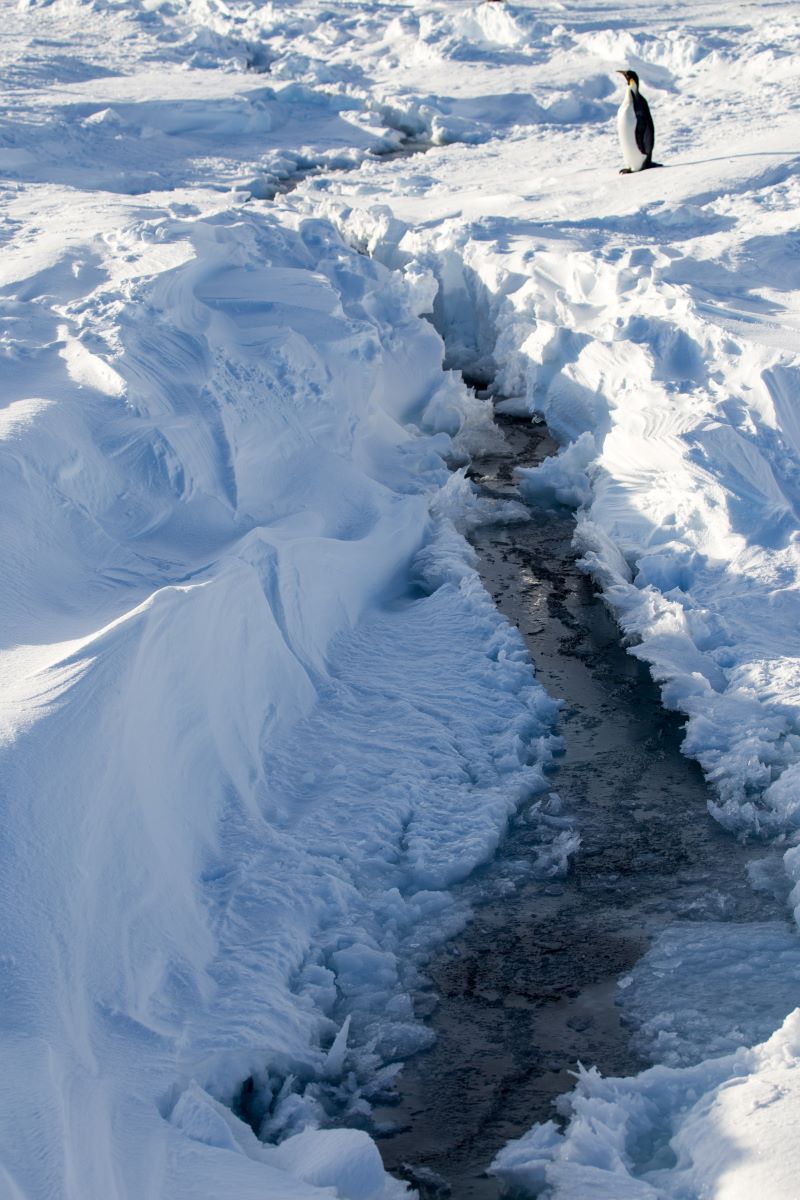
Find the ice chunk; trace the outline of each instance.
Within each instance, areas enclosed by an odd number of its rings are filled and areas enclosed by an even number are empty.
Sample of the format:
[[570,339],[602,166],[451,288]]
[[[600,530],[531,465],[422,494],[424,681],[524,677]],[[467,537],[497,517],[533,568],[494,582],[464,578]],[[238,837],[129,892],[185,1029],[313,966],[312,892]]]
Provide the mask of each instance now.
[[274,1153],[274,1162],[296,1177],[320,1187],[334,1188],[341,1200],[397,1200],[408,1195],[407,1186],[386,1176],[377,1147],[367,1134],[356,1130],[314,1130],[301,1133],[283,1142]]
[[520,468],[516,473],[523,496],[533,501],[553,499],[562,504],[577,507],[589,504],[592,494],[587,469],[596,460],[597,450],[594,437],[585,431],[579,437],[535,468]]

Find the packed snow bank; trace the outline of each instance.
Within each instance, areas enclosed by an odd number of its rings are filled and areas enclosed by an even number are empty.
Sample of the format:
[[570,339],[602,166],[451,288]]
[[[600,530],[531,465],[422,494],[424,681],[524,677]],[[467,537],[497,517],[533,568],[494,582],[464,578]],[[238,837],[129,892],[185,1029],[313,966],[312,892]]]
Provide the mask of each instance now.
[[[491,853],[515,807],[544,786],[556,706],[536,687],[521,639],[499,617],[471,567],[471,553],[453,524],[485,519],[462,475],[452,481],[443,458],[495,436],[487,408],[442,369],[442,342],[416,311],[429,292],[348,250],[326,222],[221,206],[211,193],[194,191],[188,216],[110,199],[89,200],[59,221],[60,191],[30,187],[6,208],[18,231],[4,250],[3,302],[14,336],[4,354],[2,444],[4,573],[2,910],[6,932],[1,1157],[12,1194],[76,1196],[310,1196],[327,1187],[352,1200],[398,1196],[366,1134],[313,1134],[329,1106],[361,1116],[383,1068],[424,1041],[406,993],[416,954],[464,919],[443,889]],[[302,1137],[268,1152],[232,1112],[249,1077],[268,1135]],[[49,232],[30,249],[30,231],[44,220]]]
[[549,1200],[570,1200],[586,1194],[601,1200],[679,1200],[689,1196],[713,1196],[719,1200],[750,1200],[755,1194],[774,1198],[794,1195],[800,1162],[800,1148],[793,1134],[800,1095],[800,1010],[795,1009],[770,1039],[758,1047],[682,1069],[657,1066],[632,1079],[602,1079],[595,1070],[581,1070],[575,1091],[562,1104],[571,1121],[563,1135],[551,1121],[508,1145],[497,1157],[490,1170],[527,1195],[546,1195]]

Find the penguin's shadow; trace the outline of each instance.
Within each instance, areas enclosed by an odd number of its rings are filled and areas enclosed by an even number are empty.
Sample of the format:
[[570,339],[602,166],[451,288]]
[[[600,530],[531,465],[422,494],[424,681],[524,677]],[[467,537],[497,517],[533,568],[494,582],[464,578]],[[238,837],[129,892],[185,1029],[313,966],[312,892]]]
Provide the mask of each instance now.
[[736,159],[759,158],[766,158],[775,157],[787,160],[787,167],[793,159],[800,158],[800,150],[794,151],[753,152],[737,154],[729,154],[712,157],[701,160],[675,161],[670,164],[657,164],[661,166],[693,166],[728,161]]

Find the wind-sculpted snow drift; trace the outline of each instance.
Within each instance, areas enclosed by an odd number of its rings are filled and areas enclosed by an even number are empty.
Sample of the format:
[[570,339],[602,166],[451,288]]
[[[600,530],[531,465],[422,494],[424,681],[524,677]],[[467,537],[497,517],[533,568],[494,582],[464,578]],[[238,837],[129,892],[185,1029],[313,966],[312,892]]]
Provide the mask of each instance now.
[[[9,250],[4,304],[15,335],[4,361],[3,484],[5,687],[3,728],[4,1106],[2,1158],[13,1195],[310,1195],[318,1182],[359,1197],[395,1194],[365,1133],[328,1133],[269,1151],[226,1109],[245,1078],[296,1073],[342,1082],[364,1054],[375,1067],[421,1044],[397,962],[412,964],[408,942],[438,938],[462,919],[441,889],[487,857],[520,800],[542,788],[555,707],[534,684],[520,639],[498,616],[471,569],[469,550],[450,519],[482,519],[462,476],[450,477],[441,456],[494,436],[486,412],[441,365],[441,343],[415,309],[430,293],[349,252],[328,225],[225,210],[204,218],[141,217],[30,271],[23,248]],[[270,1106],[275,1132],[299,1132],[317,1114],[311,1094]],[[350,1034],[332,1061],[324,1049],[347,1016]],[[102,224],[110,214],[99,207],[82,218]]]
[[[452,365],[497,382],[518,412],[543,412],[564,450],[521,482],[523,492],[578,506],[578,544],[624,630],[687,722],[687,745],[716,787],[716,815],[733,830],[781,838],[790,882],[798,880],[797,579],[798,466],[796,4],[623,7],[354,0],[271,3],[4,3],[0,300],[2,609],[2,1106],[0,1180],[11,1198],[341,1197],[362,1200],[402,1195],[365,1132],[321,1129],[330,1112],[357,1125],[401,1058],[425,1042],[407,996],[420,955],[465,919],[447,888],[493,852],[510,813],[543,786],[557,709],[536,685],[520,640],[492,608],[459,530],[487,517],[457,465],[493,436],[487,408],[442,367],[443,342],[420,314],[432,311]],[[587,1069],[565,1105],[567,1133],[543,1125],[499,1155],[495,1168],[521,1188],[551,1196],[790,1198],[797,1173],[796,1014],[759,1047],[703,1046],[703,1022],[660,1020],[646,972],[661,970],[658,946],[634,986],[638,1017],[668,1062],[630,1080],[603,1080]],[[626,64],[646,79],[666,170],[618,181],[613,70]],[[774,930],[753,954],[748,985],[772,947],[775,1005],[785,1004],[796,955]],[[282,179],[317,169],[322,173],[280,208],[263,206]],[[435,144],[425,159],[376,161],[409,135]],[[742,1021],[741,1039],[764,1040],[760,1023]]]

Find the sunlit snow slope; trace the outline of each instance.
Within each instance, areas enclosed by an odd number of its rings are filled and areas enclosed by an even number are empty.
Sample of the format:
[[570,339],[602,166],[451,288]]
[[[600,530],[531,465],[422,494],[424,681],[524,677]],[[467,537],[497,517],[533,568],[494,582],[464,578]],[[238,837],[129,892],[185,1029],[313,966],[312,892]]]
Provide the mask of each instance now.
[[[493,436],[486,411],[442,365],[442,341],[417,312],[431,303],[432,281],[411,274],[407,282],[347,248],[329,223],[250,204],[229,184],[261,170],[279,127],[308,122],[320,148],[337,129],[349,148],[370,141],[322,97],[267,95],[259,76],[242,75],[234,46],[218,70],[204,58],[199,27],[155,6],[4,6],[3,212],[1,477],[2,481],[2,925],[0,1192],[9,1197],[309,1197],[330,1184],[354,1199],[401,1194],[364,1132],[302,1133],[329,1092],[343,1110],[380,1084],[379,1067],[421,1044],[400,970],[414,958],[406,945],[440,938],[461,918],[443,889],[490,854],[518,802],[542,788],[555,707],[536,686],[519,636],[500,619],[475,576],[466,544],[452,523],[482,519],[462,474],[451,476],[443,460]],[[304,1081],[271,1106],[277,1148],[264,1145],[228,1108],[250,1076],[264,1089],[290,1075]]]
[[[490,854],[516,805],[543,786],[555,717],[520,644],[482,590],[459,530],[485,517],[463,477],[446,469],[491,437],[487,412],[443,366],[443,342],[421,315],[432,310],[451,364],[497,381],[518,412],[543,411],[564,449],[522,485],[579,507],[577,541],[633,644],[688,722],[686,746],[715,784],[718,817],[731,828],[785,838],[788,875],[800,877],[798,562],[798,97],[798,3],[463,3],[457,0],[2,2],[0,157],[0,479],[2,483],[1,854],[0,1193],[18,1200],[333,1196],[361,1200],[402,1195],[364,1132],[316,1130],[331,1099],[356,1120],[397,1059],[424,1040],[406,994],[417,953],[460,921],[447,887]],[[566,1138],[547,1125],[501,1155],[496,1169],[530,1191],[568,1198],[794,1196],[800,1045],[792,1017],[765,1046],[690,1067],[658,1067],[629,1082],[580,1077]],[[656,118],[658,170],[621,181],[614,123],[620,66],[638,69]],[[263,1144],[235,1114],[246,1079],[256,1100],[247,1115],[279,1146]],[[405,136],[433,144],[426,156],[378,162]],[[293,197],[269,201],[281,179],[318,169]]]

